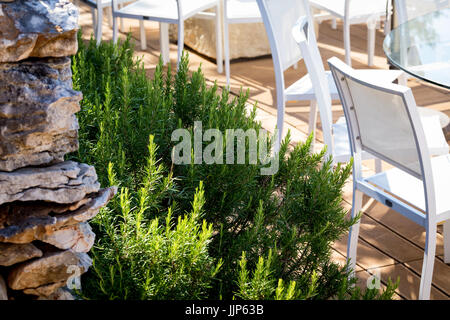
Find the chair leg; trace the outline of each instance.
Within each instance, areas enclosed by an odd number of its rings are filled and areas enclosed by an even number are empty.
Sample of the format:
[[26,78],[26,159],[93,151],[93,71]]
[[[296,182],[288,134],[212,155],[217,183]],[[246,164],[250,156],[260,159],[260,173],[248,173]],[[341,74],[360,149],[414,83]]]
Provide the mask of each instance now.
[[402,73],[398,79],[398,84],[400,85],[407,86],[407,83],[408,77],[406,73]]
[[277,89],[277,96],[278,94],[277,101],[277,126],[274,132],[276,136],[276,141],[275,145],[274,150],[275,153],[279,152],[281,145],[282,137],[283,135],[284,123],[285,105],[284,92],[282,92],[278,93],[278,91],[281,91],[282,85],[277,83],[276,87]]
[[311,152],[315,152],[314,151],[316,137],[316,133],[317,113],[317,101],[315,100],[311,100],[310,104],[309,121],[309,127],[308,132],[309,136],[312,132],[313,136],[313,137],[311,145]]
[[169,30],[169,25],[166,23],[161,23],[159,24],[160,30],[160,42],[161,54],[163,62],[163,65],[167,65],[170,61],[169,40],[169,33],[168,28]]
[[331,27],[334,31],[335,30],[337,29],[337,19],[335,18],[333,18],[331,23]]
[[184,45],[184,22],[182,19],[179,23],[178,28],[178,54],[177,69],[179,68],[180,62],[182,57]]
[[443,227],[444,243],[444,261],[446,264],[450,264],[450,220],[445,221]]
[[226,17],[224,17],[224,34],[223,32],[224,38],[224,53],[225,67],[226,79],[227,87],[230,88],[230,55],[229,36],[229,25],[227,21],[226,22]]
[[[360,219],[358,222],[351,227],[349,234],[347,248],[347,256],[348,266],[350,273],[350,277],[354,276],[356,265],[357,247],[359,234],[360,224]],[[359,190],[353,188],[353,199],[351,217],[354,218],[360,213],[362,206],[363,193]]]
[[117,18],[113,16],[113,43],[117,43],[118,39],[118,23]]
[[374,159],[375,163],[375,172],[377,173],[381,173],[382,171],[382,163],[381,159],[377,158]]
[[102,8],[98,8],[97,11],[97,25],[96,36],[97,44],[98,46],[101,42],[102,38],[102,28],[103,14],[103,10]]
[[430,300],[430,295],[433,273],[435,256],[436,246],[437,227],[435,223],[427,228],[426,240],[424,258],[421,277],[419,296],[419,300]]
[[142,50],[146,50],[147,49],[146,36],[144,21],[145,20],[139,20],[140,26],[140,32],[141,48]]
[[[121,32],[125,32],[124,27],[123,18],[120,18],[120,25],[119,29]],[[124,5],[119,3],[118,5],[118,9],[121,9],[123,6]]]
[[344,23],[344,38],[345,56],[345,60],[347,65],[351,66],[352,61],[351,60],[351,52],[350,33],[350,24],[349,22],[345,20]]
[[374,22],[369,22],[367,26],[368,26],[368,43],[367,41],[368,49],[368,66],[373,66],[374,62],[375,45],[376,35],[376,23]]
[[223,61],[222,34],[222,20],[221,22],[222,12],[220,4],[219,2],[216,8],[216,39],[216,61],[217,69],[218,73],[223,73]]
[[91,8],[91,12],[93,24],[94,35],[96,36],[97,26],[97,19],[96,10],[95,8]]
[[107,17],[109,26],[111,27],[113,26],[112,19],[112,6],[105,9],[107,9]]

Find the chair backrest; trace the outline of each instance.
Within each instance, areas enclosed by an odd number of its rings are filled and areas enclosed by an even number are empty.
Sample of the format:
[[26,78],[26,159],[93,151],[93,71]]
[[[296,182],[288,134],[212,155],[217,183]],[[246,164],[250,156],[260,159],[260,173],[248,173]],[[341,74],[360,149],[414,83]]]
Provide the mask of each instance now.
[[330,156],[334,150],[333,146],[332,125],[332,101],[327,77],[317,44],[313,24],[309,15],[305,15],[300,18],[292,29],[292,34],[300,49],[311,80],[319,109],[320,116],[322,124],[322,129],[324,137],[324,143],[328,146],[327,151]]
[[420,179],[425,177],[423,163],[429,162],[430,158],[422,126],[413,95],[410,88],[393,84],[387,84],[377,83],[369,79],[364,79],[356,73],[353,69],[337,58],[328,60],[333,77],[339,92],[349,129],[351,143],[352,155],[365,151],[375,155],[394,166]]
[[299,61],[302,57],[298,46],[292,37],[291,32],[293,26],[299,17],[309,13],[309,6],[307,0],[257,0],[258,6],[260,10],[269,40],[275,67],[284,71]]
[[395,4],[396,12],[398,19],[398,23],[401,24],[407,21],[426,14],[441,9],[450,7],[450,0],[395,0]]

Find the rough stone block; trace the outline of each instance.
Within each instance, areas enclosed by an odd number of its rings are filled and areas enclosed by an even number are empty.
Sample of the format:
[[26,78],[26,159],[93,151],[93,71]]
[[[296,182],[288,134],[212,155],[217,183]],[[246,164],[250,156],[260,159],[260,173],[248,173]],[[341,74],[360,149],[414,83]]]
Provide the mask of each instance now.
[[23,60],[32,57],[60,57],[69,56],[75,54],[77,50],[78,9],[68,0],[48,0],[44,1],[34,0],[17,0],[17,1],[6,3],[0,3],[0,47],[0,62],[11,62]]

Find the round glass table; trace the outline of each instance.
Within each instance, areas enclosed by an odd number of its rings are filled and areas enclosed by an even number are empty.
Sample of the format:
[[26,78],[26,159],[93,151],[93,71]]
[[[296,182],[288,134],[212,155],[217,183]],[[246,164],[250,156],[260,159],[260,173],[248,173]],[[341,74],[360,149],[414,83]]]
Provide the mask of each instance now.
[[393,65],[417,78],[433,84],[443,88],[450,89],[450,8],[437,11],[418,17],[400,25],[392,31],[385,39],[383,45],[384,51],[388,59]]

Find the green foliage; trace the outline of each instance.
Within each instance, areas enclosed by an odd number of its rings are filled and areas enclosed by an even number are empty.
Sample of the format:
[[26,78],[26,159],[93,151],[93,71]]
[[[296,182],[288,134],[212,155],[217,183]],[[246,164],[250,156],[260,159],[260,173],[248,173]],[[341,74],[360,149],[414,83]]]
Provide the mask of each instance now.
[[[212,281],[220,268],[221,262],[215,263],[208,253],[208,246],[213,232],[211,224],[201,220],[204,201],[204,190],[202,182],[197,189],[192,204],[192,210],[183,217],[179,216],[175,223],[172,213],[175,205],[165,209],[160,205],[161,195],[174,188],[172,175],[164,176],[164,168],[156,163],[156,147],[151,135],[149,145],[149,155],[142,186],[133,199],[129,189],[122,188],[113,206],[115,213],[105,209],[97,216],[95,222],[101,229],[103,235],[97,243],[93,253],[93,271],[88,279],[86,289],[88,298],[129,299],[204,299]],[[154,219],[148,219],[149,213],[155,210],[168,211],[162,224],[161,212]],[[114,184],[116,179],[110,165],[109,172],[110,183]]]
[[236,295],[237,298],[248,300],[294,300],[299,299],[303,300],[312,298],[317,293],[317,274],[313,272],[311,280],[305,291],[298,287],[296,281],[291,281],[286,286],[281,278],[277,281],[273,274],[273,257],[272,252],[270,249],[267,259],[259,257],[258,262],[252,276],[249,275],[249,271],[247,269],[247,261],[245,252],[243,252],[242,257],[239,263],[240,270],[238,284],[239,290]]
[[[102,185],[112,184],[122,186],[120,193],[94,221],[98,239],[94,252],[94,268],[84,279],[84,293],[88,298],[197,299],[321,299],[366,297],[371,298],[389,298],[393,292],[390,286],[383,296],[357,291],[347,279],[348,271],[331,261],[331,244],[342,236],[355,221],[346,219],[347,212],[341,207],[343,186],[350,173],[351,165],[333,167],[331,160],[324,161],[325,150],[315,155],[310,152],[311,138],[288,152],[289,136],[282,143],[278,172],[271,176],[260,175],[263,163],[249,164],[249,153],[245,154],[246,164],[174,165],[171,161],[172,148],[177,142],[170,141],[173,130],[183,127],[193,133],[195,121],[201,121],[203,132],[214,127],[225,133],[226,129],[259,130],[262,126],[255,120],[256,106],[248,113],[247,108],[248,93],[242,92],[236,97],[231,97],[227,90],[220,91],[216,84],[207,87],[201,70],[189,73],[187,53],[183,55],[178,71],[173,75],[170,67],[164,73],[161,61],[150,80],[140,60],[134,58],[129,39],[122,44],[103,43],[97,48],[92,39],[87,46],[80,42],[79,52],[73,59],[73,78],[75,88],[83,92],[82,110],[79,114],[80,128],[80,151],[72,157],[95,165]],[[265,143],[270,147],[270,142],[258,139],[258,146]],[[224,133],[224,155],[227,137]]]

